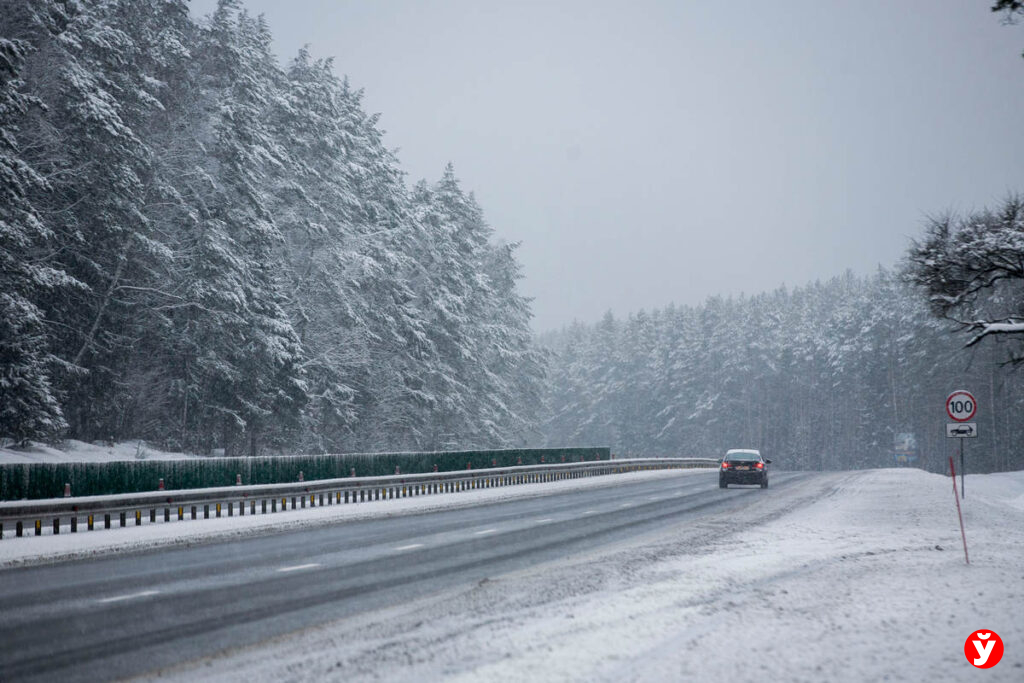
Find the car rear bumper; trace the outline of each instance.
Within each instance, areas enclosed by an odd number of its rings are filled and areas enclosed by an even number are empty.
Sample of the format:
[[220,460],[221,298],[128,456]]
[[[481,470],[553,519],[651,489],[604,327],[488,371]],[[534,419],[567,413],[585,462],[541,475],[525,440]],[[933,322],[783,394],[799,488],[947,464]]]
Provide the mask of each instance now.
[[760,484],[767,480],[767,473],[760,471],[745,471],[743,472],[738,472],[720,473],[720,482],[731,484]]

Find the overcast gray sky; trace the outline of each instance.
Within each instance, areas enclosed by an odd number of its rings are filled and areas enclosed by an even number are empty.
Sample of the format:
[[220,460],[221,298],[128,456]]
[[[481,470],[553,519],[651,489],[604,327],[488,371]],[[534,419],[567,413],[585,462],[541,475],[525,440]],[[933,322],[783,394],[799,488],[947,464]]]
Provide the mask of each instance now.
[[[308,43],[314,56],[334,56],[338,72],[365,91],[365,107],[381,114],[380,124],[412,182],[424,177],[435,181],[450,160],[466,190],[473,190],[500,239],[523,242],[519,254],[526,276],[521,290],[533,297],[537,331],[597,319],[609,308],[619,315],[674,303],[697,304],[711,294],[752,293],[838,275],[848,267],[861,274],[895,263],[929,214],[983,208],[1024,187],[1024,58],[1024,26],[1004,26],[988,9],[994,0],[704,1],[541,2],[473,0],[243,0],[250,12],[267,16],[282,63]],[[193,0],[193,12],[203,16],[215,6],[214,0]]]

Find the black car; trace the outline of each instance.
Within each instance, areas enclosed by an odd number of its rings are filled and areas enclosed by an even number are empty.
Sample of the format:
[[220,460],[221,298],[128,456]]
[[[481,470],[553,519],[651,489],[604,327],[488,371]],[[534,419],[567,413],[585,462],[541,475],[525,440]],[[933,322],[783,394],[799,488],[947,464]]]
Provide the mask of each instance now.
[[764,488],[768,488],[768,475],[767,466],[771,461],[762,457],[759,451],[751,449],[734,449],[728,451],[722,460],[719,471],[719,488],[727,488],[730,483],[737,484],[756,484]]

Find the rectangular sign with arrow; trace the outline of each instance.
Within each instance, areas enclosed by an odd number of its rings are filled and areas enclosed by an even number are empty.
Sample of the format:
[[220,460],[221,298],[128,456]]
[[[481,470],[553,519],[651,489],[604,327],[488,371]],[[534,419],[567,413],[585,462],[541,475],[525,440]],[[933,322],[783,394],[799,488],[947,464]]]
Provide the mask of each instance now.
[[946,436],[950,438],[973,438],[977,436],[977,426],[975,422],[960,422],[956,423],[946,423]]

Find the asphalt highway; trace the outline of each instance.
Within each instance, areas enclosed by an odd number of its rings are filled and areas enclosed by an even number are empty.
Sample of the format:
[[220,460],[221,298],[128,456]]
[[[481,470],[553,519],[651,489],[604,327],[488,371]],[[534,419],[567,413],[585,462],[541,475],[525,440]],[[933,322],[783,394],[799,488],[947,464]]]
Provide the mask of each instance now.
[[141,554],[0,571],[0,680],[94,681],[126,678],[238,647],[251,645],[303,628],[386,607],[591,550],[713,512],[740,510],[764,496],[778,495],[814,474],[773,472],[771,488],[718,488],[716,471],[626,484],[478,506],[375,520],[341,522],[330,526]]

